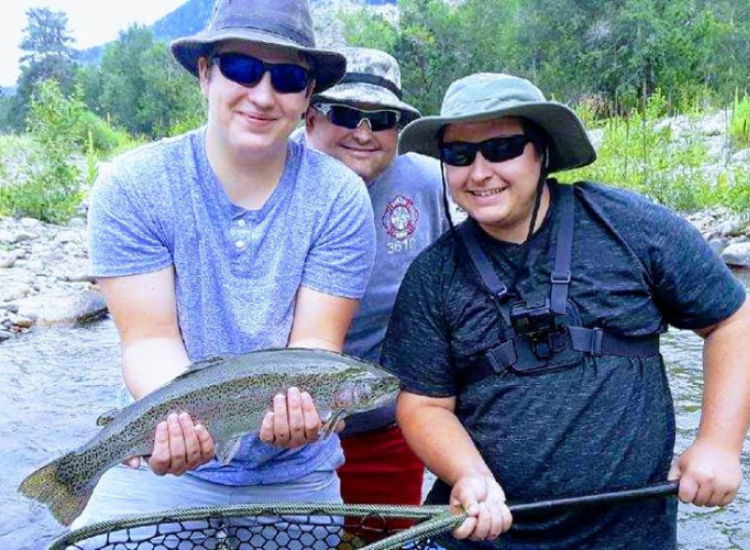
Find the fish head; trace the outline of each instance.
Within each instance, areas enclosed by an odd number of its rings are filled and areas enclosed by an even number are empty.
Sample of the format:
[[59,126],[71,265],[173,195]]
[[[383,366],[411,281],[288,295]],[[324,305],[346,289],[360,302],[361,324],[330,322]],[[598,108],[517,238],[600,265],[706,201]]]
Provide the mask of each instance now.
[[400,384],[398,378],[389,374],[384,375],[368,376],[344,382],[338,387],[333,396],[333,408],[343,410],[350,414],[367,411],[381,407],[395,400],[400,388]]

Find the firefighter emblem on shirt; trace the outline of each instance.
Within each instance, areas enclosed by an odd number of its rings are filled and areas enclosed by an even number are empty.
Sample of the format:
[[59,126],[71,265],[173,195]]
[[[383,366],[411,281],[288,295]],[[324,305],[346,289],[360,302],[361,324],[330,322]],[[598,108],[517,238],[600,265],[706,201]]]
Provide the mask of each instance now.
[[416,231],[416,224],[419,218],[419,213],[412,200],[401,195],[396,195],[387,205],[382,218],[382,222],[387,234],[395,239],[402,240],[406,239]]

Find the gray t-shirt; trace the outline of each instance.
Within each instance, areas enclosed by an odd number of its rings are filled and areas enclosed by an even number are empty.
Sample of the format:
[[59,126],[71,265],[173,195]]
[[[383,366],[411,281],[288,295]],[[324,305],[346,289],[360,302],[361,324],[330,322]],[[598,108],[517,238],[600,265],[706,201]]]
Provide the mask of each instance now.
[[[421,251],[436,240],[448,227],[443,205],[440,167],[438,161],[420,154],[410,153],[395,158],[386,171],[368,185],[368,189],[374,210],[377,240],[374,268],[364,296],[347,335],[344,349],[346,353],[378,363],[389,318],[395,302],[398,289],[408,267]],[[343,437],[379,428],[395,423],[395,404],[378,410],[353,416],[347,420]]]
[[[179,137],[163,140],[122,156],[99,178],[92,192],[89,219],[90,252],[93,276],[118,277],[154,271],[174,265],[179,326],[191,361],[212,356],[287,346],[297,291],[301,285],[336,297],[361,298],[372,267],[375,240],[371,206],[363,181],[343,165],[301,144],[290,142],[287,161],[281,180],[264,205],[258,210],[246,210],[231,203],[210,166],[205,152],[205,127]],[[219,483],[232,485],[282,482],[306,475],[341,450],[336,436],[291,452],[266,445],[253,436],[245,439],[236,460],[222,468],[211,462],[197,474]]]
[[[422,253],[412,264],[402,284],[387,333],[382,364],[401,378],[403,389],[419,395],[456,398],[456,413],[511,502],[524,502],[588,494],[664,481],[669,469],[675,438],[675,422],[670,390],[661,356],[625,357],[584,355],[581,361],[563,370],[533,375],[518,374],[509,369],[467,386],[462,383],[465,371],[482,352],[504,341],[505,324],[453,231]],[[706,328],[734,314],[745,300],[745,291],[693,226],[672,213],[628,191],[592,184],[580,184],[575,188],[575,217],[569,297],[579,311],[584,326],[632,336],[664,333],[669,325],[687,329]],[[675,547],[676,500],[657,499],[636,504],[515,518],[513,530],[499,539],[497,547],[511,549],[544,548],[641,548],[666,549]],[[551,184],[552,206],[539,231],[530,238],[527,267],[520,271],[512,300],[536,301],[549,295],[559,215],[556,184]],[[500,278],[509,284],[523,256],[523,245],[500,242],[483,234],[480,241]],[[450,488],[438,481],[429,495],[430,502],[447,503]],[[455,541],[445,541],[450,548],[458,547]]]
[[347,336],[345,347],[347,353],[378,363],[387,326],[399,287],[408,267],[422,250],[437,240],[448,227],[443,205],[439,163],[432,158],[413,153],[396,157],[387,170],[369,184],[368,189],[374,212],[376,231],[376,253],[373,271],[366,290]]

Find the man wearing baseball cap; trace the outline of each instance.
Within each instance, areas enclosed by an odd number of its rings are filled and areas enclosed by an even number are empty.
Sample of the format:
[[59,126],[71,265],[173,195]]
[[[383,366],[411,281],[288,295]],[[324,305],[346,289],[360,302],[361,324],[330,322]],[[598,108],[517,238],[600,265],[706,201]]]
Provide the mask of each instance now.
[[[447,227],[440,181],[439,162],[419,154],[396,155],[399,128],[420,117],[419,111],[403,101],[399,65],[392,56],[380,50],[357,47],[337,50],[347,58],[347,73],[334,87],[314,95],[305,118],[305,138],[308,144],[338,159],[361,176],[367,185],[375,217],[377,240],[375,266],[365,294],[346,338],[345,352],[379,363],[384,334],[399,285],[408,266],[418,253],[438,238]],[[341,435],[346,459],[345,465],[339,470],[344,501],[348,503],[420,504],[424,466],[408,447],[395,423],[395,403],[383,409],[350,417]]]
[[[135,400],[184,372],[190,363],[213,356],[289,346],[341,350],[345,334],[366,286],[375,252],[372,210],[364,185],[355,174],[327,156],[287,139],[306,110],[312,94],[325,91],[345,74],[344,56],[316,48],[307,0],[218,0],[206,30],[171,43],[176,60],[197,78],[209,107],[206,127],[138,149],[119,158],[94,186],[89,214],[91,263],[121,337],[124,382]],[[104,475],[78,524],[182,506],[268,501],[341,501],[336,469],[344,459],[337,436],[317,441],[321,421],[310,395],[292,388],[275,397],[257,435],[247,436],[222,458],[231,459],[226,465],[213,458],[216,447],[208,429],[194,421],[189,410],[171,415],[157,426],[148,468],[116,467]]]
[[[452,198],[469,216],[411,263],[401,287],[384,343],[383,365],[402,379],[396,414],[407,440],[438,478],[426,501],[463,508],[470,517],[439,543],[448,548],[485,548],[504,531],[496,547],[511,550],[533,548],[577,549],[643,548],[669,550],[676,548],[677,499],[661,498],[626,504],[600,503],[596,507],[556,509],[512,518],[505,499],[519,503],[601,494],[679,480],[679,499],[701,506],[724,506],[734,499],[742,478],[740,456],[750,417],[750,313],[744,289],[694,227],[679,216],[633,192],[590,182],[562,185],[549,175],[593,163],[597,155],[580,120],[568,106],[549,100],[529,80],[505,74],[478,73],[456,81],[447,90],[439,115],[413,121],[401,135],[400,151],[416,151],[441,160]],[[696,441],[673,460],[676,418],[658,338],[669,325],[694,331],[704,339],[703,406]]]

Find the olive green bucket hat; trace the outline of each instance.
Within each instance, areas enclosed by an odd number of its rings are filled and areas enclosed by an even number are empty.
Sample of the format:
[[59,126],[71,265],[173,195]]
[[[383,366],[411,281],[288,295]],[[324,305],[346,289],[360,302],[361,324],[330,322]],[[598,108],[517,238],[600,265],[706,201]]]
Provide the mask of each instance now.
[[346,68],[346,58],[341,54],[333,51],[317,49],[315,39],[312,20],[307,0],[217,0],[206,28],[196,34],[177,39],[170,44],[171,51],[178,62],[193,75],[198,76],[198,58],[210,55],[218,43],[230,40],[238,40],[283,47],[300,52],[309,61],[315,82],[314,93],[318,93],[334,85],[344,75]]
[[441,128],[449,124],[483,121],[507,117],[521,117],[532,121],[547,133],[549,152],[548,173],[584,166],[596,160],[596,153],[578,116],[568,107],[560,103],[546,100],[541,90],[527,80],[506,74],[479,73],[461,79],[451,84],[446,92],[439,116],[427,116],[410,123],[403,131],[399,141],[399,153],[416,152],[440,159],[439,141]]

